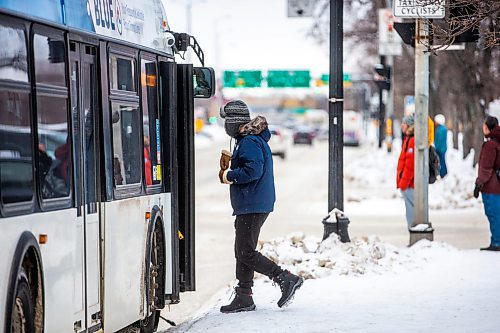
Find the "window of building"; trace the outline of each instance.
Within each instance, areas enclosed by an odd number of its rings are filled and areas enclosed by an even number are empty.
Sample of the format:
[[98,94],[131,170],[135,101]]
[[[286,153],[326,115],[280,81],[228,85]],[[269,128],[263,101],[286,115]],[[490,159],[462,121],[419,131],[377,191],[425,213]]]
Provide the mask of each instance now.
[[158,105],[157,70],[156,61],[141,59],[141,92],[142,98],[143,120],[144,150],[144,168],[145,182],[147,186],[161,184],[162,178],[161,142],[160,129],[160,118]]

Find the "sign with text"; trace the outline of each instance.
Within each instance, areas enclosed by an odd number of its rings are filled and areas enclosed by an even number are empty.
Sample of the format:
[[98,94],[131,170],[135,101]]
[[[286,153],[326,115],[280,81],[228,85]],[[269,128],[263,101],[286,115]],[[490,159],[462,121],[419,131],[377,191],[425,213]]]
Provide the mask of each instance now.
[[277,88],[292,87],[294,88],[309,87],[311,78],[309,70],[269,70],[267,74],[267,83],[268,87]]
[[392,13],[391,9],[386,8],[384,9],[379,9],[379,55],[398,56],[402,54],[402,40],[396,32],[394,28],[394,23],[396,20]]
[[394,0],[394,5],[393,12],[395,17],[404,18],[420,18],[437,19],[445,17],[445,0]]

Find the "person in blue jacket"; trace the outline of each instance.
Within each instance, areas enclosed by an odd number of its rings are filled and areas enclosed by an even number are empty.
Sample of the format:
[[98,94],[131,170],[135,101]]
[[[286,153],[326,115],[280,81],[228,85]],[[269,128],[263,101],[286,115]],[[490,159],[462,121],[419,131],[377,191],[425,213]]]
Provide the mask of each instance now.
[[447,129],[445,123],[445,117],[441,114],[437,114],[434,119],[436,125],[435,130],[435,148],[439,158],[440,166],[440,177],[443,178],[447,175],[447,169],[445,157],[447,149]]
[[243,101],[235,100],[227,103],[221,110],[220,114],[225,120],[224,126],[227,134],[237,141],[228,168],[222,166],[226,163],[221,160],[221,170],[218,175],[221,183],[230,185],[230,197],[233,210],[235,233],[236,277],[239,283],[235,289],[235,297],[230,304],[221,307],[220,311],[224,313],[230,313],[255,310],[252,294],[254,271],[267,276],[280,286],[282,294],[277,306],[282,307],[289,304],[295,292],[303,284],[303,279],[283,269],[275,263],[258,252],[256,248],[261,228],[269,215],[274,210],[275,194],[272,154],[268,142],[271,136],[266,119],[260,115],[251,121],[248,107]]

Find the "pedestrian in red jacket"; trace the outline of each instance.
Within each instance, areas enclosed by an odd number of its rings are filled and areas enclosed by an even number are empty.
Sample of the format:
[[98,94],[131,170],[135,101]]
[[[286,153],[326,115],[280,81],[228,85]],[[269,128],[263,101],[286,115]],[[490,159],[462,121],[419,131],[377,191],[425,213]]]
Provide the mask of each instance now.
[[475,183],[474,197],[478,198],[481,191],[485,213],[489,221],[491,234],[491,241],[489,246],[480,250],[496,251],[500,251],[500,127],[498,124],[498,119],[489,115],[483,124],[483,133],[486,140],[481,148],[478,169],[478,176]]
[[414,221],[414,119],[413,115],[408,115],[403,118],[402,125],[402,130],[405,135],[400,156],[399,157],[397,169],[397,176],[396,180],[397,188],[401,190],[405,202],[406,212],[406,217],[408,228],[412,228]]

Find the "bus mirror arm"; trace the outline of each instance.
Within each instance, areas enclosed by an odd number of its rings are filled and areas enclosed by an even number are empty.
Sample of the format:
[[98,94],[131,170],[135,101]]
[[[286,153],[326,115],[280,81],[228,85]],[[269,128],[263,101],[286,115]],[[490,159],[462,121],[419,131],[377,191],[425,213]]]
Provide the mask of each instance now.
[[204,66],[204,53],[200,46],[194,37],[186,33],[178,33],[172,32],[172,33],[175,38],[175,47],[177,52],[186,51],[187,51],[188,47],[191,47],[197,56],[200,61],[202,66]]

